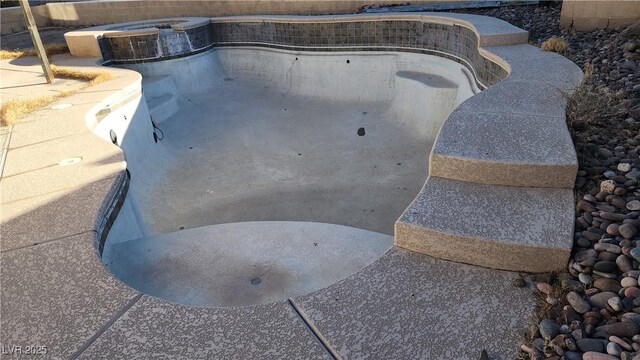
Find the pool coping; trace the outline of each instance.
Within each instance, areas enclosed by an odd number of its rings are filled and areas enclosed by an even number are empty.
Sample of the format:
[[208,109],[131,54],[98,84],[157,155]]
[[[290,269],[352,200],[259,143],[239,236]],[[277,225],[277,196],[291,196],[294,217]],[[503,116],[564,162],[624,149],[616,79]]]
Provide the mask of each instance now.
[[[96,243],[104,228],[106,215],[113,214],[115,194],[120,193],[125,182],[126,164],[122,153],[115,145],[93,146],[96,142],[103,142],[86,127],[99,112],[140,90],[141,75],[125,69],[101,68],[114,74],[114,79],[84,90],[60,101],[74,105],[68,110],[41,110],[12,127],[7,162],[13,161],[17,151],[26,153],[20,156],[38,156],[41,162],[58,163],[61,148],[83,141],[89,144],[75,149],[65,157],[76,156],[96,160],[93,167],[84,162],[61,170],[57,167],[29,169],[13,176],[2,178],[2,206],[11,206],[13,211],[22,206],[29,207],[39,200],[56,199],[55,213],[47,211],[31,215],[25,223],[33,226],[17,228],[3,226],[0,234],[4,247],[0,253],[4,261],[14,264],[18,269],[1,268],[3,272],[14,276],[2,293],[3,308],[9,301],[32,301],[19,295],[28,293],[22,288],[37,285],[32,295],[47,300],[43,303],[47,312],[56,314],[55,320],[42,315],[43,308],[12,305],[16,311],[3,327],[2,340],[6,339],[8,331],[35,342],[60,341],[55,350],[73,358],[78,357],[95,342],[119,319],[126,317],[129,310],[145,302],[158,303],[180,314],[175,320],[192,318],[189,307],[173,304],[152,298],[126,286],[106,271],[99,259]],[[567,259],[571,250],[573,223],[573,179],[577,170],[575,152],[555,164],[527,164],[519,159],[496,159],[465,156],[463,150],[448,145],[458,143],[459,130],[452,131],[456,138],[448,138],[446,121],[430,156],[429,176],[448,186],[455,186],[459,180],[472,187],[483,186],[517,197],[523,189],[531,189],[533,200],[553,203],[564,223],[551,223],[549,227],[561,226],[561,231],[547,241],[543,239],[542,249],[560,252],[559,258],[543,268],[510,268],[517,271],[549,270]],[[568,92],[582,81],[582,73],[576,65],[556,54],[544,53],[535,47],[527,45],[523,30],[500,32],[500,28],[476,26],[476,31],[486,55],[510,65],[510,76],[490,89],[498,92],[505,84],[526,89],[533,83],[545,90]],[[459,224],[424,223],[429,219],[410,217],[413,212],[429,212],[431,205],[422,196],[428,193],[433,183],[427,180],[426,186],[396,224],[396,245],[447,259],[449,250],[465,243],[466,238],[490,240],[472,232],[461,234],[451,227]],[[533,180],[507,174],[518,162],[537,171],[546,170],[545,175]],[[542,104],[554,110],[544,118],[560,120],[564,114],[564,101]],[[562,149],[572,145],[565,122],[557,122],[552,129],[561,134]],[[385,18],[393,14],[375,15],[365,14],[323,17],[328,21],[342,19]],[[92,193],[104,194],[103,199],[92,199],[84,196],[73,196],[73,192],[90,186]],[[481,253],[464,262],[476,265],[496,267],[483,261],[493,254]],[[305,331],[295,330],[296,338],[307,347],[319,346],[315,339],[303,339]],[[483,17],[461,14],[452,14],[456,19],[468,25]],[[424,229],[435,233],[437,238],[449,233],[448,243],[426,239]],[[33,133],[36,124],[56,127],[50,135]],[[517,115],[539,115],[540,107],[525,107]],[[72,233],[56,228],[56,224],[76,221]],[[272,308],[291,312],[289,319],[296,319],[299,315],[283,304],[273,304]],[[51,117],[59,118],[62,113],[68,118],[62,130]],[[64,59],[65,65],[81,64],[86,67],[98,67],[72,59]],[[291,19],[300,17],[283,16],[273,17],[243,17],[256,19]],[[513,107],[511,99],[502,94],[499,103]],[[471,112],[463,107],[453,112],[464,118]],[[524,56],[534,59],[525,65],[516,62]],[[527,130],[531,135],[542,130],[530,125]],[[484,210],[490,212],[492,207],[503,206],[504,201],[499,201]],[[321,357],[327,354],[317,349],[310,352]],[[5,298],[12,289],[18,292],[13,298]],[[348,282],[359,275],[355,274],[335,285]],[[7,247],[7,242],[13,242],[18,233],[21,240]],[[457,166],[450,170],[448,161],[456,162]],[[517,228],[522,224],[517,221],[508,225]],[[397,17],[411,17],[417,15],[403,13]],[[59,151],[45,151],[49,146],[56,147]],[[485,173],[474,168],[479,162]],[[52,277],[42,272],[56,270]],[[449,17],[439,13],[434,19]],[[505,173],[503,177],[495,177],[496,172]],[[21,145],[17,148],[12,146],[17,140]],[[489,141],[485,147],[497,146]],[[553,149],[557,144],[544,144]],[[96,202],[87,207],[87,200]],[[79,209],[85,213],[81,218],[78,213]],[[536,229],[530,236],[539,235]],[[504,114],[497,109],[493,114]],[[550,64],[556,70],[549,72]],[[506,117],[506,123],[514,120]]]

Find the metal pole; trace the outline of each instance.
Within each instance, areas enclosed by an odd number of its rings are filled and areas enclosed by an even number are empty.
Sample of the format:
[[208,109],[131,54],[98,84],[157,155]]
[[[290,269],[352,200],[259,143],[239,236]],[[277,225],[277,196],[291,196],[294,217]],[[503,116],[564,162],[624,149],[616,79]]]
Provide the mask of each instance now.
[[20,5],[22,9],[24,16],[28,26],[28,30],[35,48],[43,70],[47,83],[53,83],[54,79],[54,76],[51,70],[49,62],[45,51],[34,19],[31,10],[28,0],[19,0]]

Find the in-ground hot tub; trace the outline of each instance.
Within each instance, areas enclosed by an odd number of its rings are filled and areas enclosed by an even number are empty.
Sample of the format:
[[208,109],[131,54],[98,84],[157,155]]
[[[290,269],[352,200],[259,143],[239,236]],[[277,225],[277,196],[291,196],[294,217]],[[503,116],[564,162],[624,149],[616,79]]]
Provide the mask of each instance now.
[[[437,178],[424,184],[430,171],[428,158],[444,122],[456,107],[481,90],[506,78],[510,66],[480,48],[480,36],[468,22],[445,17],[392,15],[301,18],[217,18],[210,22],[192,21],[196,26],[174,36],[171,29],[141,34],[137,23],[134,34],[109,34],[98,41],[104,59],[114,65],[134,69],[142,74],[144,94],[132,119],[97,121],[93,130],[123,147],[131,179],[121,188],[129,190],[106,239],[100,244],[104,264],[126,283],[146,293],[177,302],[207,306],[234,306],[273,302],[316,290],[349,276],[379,258],[394,242],[394,225],[400,220],[404,225],[423,221],[415,207],[423,204],[422,196],[434,185],[456,194],[467,184]],[[526,40],[526,32],[517,30],[492,40],[497,43]],[[570,204],[570,191],[548,192],[535,190],[542,195]],[[513,189],[491,188],[486,192],[509,198]],[[502,268],[511,266],[479,261],[462,259],[469,263]],[[413,241],[415,227],[408,227],[404,237]],[[447,200],[436,201],[447,211]],[[515,261],[521,263],[517,247]]]

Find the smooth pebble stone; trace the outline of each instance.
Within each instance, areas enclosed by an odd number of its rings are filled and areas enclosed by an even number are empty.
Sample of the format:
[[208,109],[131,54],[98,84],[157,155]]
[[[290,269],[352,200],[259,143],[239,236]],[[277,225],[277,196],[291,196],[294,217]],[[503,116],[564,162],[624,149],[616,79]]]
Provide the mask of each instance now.
[[618,171],[625,172],[627,172],[631,170],[632,165],[629,163],[619,163],[617,166]]
[[[626,322],[627,322],[640,326],[640,315],[639,313],[627,312],[629,313],[625,313],[621,316],[620,317],[621,321]],[[631,337],[636,334],[631,334],[633,335],[631,335],[626,337]],[[640,333],[640,332],[636,332],[639,333]]]
[[638,280],[632,277],[624,277],[620,282],[621,286],[625,288],[634,287],[636,287],[638,284]]
[[627,342],[620,338],[616,336],[610,336],[609,339],[610,341],[615,343],[619,345],[623,349],[631,351],[633,348]]
[[626,288],[624,291],[624,295],[627,297],[636,298],[640,298],[640,289],[636,287],[631,287],[633,288]]
[[594,203],[597,203],[598,201],[596,197],[590,194],[585,194],[583,197],[584,200]]
[[617,297],[617,293],[606,291],[608,292],[603,292],[592,295],[589,299],[590,303],[594,306],[600,309],[604,309],[606,306],[608,300],[613,297]]
[[545,299],[546,302],[551,305],[556,305],[558,303],[558,299],[552,296],[548,295],[547,295]]
[[576,241],[576,244],[580,247],[589,247],[591,244],[591,242],[583,237],[579,237]]
[[606,220],[615,221],[622,221],[628,218],[627,217],[627,216],[623,214],[616,213],[609,211],[600,211],[598,216]]
[[540,333],[544,339],[548,341],[552,339],[556,336],[558,335],[560,326],[556,323],[548,319],[544,319],[540,322],[539,327]]
[[536,288],[541,292],[548,295],[553,293],[553,287],[549,284],[544,282],[540,282],[536,284]]
[[[589,258],[581,262],[580,263],[579,261],[580,265],[587,267],[593,267],[594,265],[598,260],[597,258]],[[607,253],[605,252],[604,252],[602,253]]]
[[583,359],[583,355],[581,352],[567,351],[566,351],[564,356],[566,360],[581,360]]
[[576,292],[572,291],[567,294],[567,300],[573,309],[577,312],[581,314],[583,314],[587,312],[591,309],[591,305],[585,300]]
[[609,204],[619,209],[625,209],[626,207],[627,202],[623,199],[621,197],[613,195],[615,196],[613,197],[608,200]]
[[595,352],[586,352],[583,356],[583,360],[618,360],[618,358],[617,357],[606,354],[599,353]]
[[640,332],[640,327],[636,323],[632,322],[619,322],[603,326],[597,328],[596,331],[600,332],[604,332],[609,335],[617,336],[623,338],[627,338],[632,337]]
[[577,329],[572,331],[571,336],[576,340],[582,339],[584,337],[584,333],[582,329]]
[[586,285],[591,285],[592,283],[592,278],[589,276],[583,273],[580,273],[578,277],[581,283],[585,284]]
[[604,173],[603,175],[607,178],[612,178],[618,175],[617,174],[617,173],[613,171],[610,170],[605,172]]
[[634,200],[627,203],[626,208],[631,211],[636,211],[640,210],[640,200]]
[[581,351],[586,352],[590,351],[597,352],[603,352],[604,350],[604,344],[602,340],[589,338],[584,338],[582,339],[578,339],[576,342],[577,346]]
[[607,345],[606,350],[608,354],[619,357],[622,351],[621,347],[617,344],[613,342],[609,342]]
[[640,334],[636,335],[635,334],[632,338],[632,341],[636,343],[640,344]]
[[629,255],[635,260],[640,262],[640,247],[636,247],[631,249]]
[[636,227],[631,224],[627,223],[619,226],[618,229],[619,233],[626,239],[631,239],[637,234],[637,230]]
[[584,238],[590,241],[599,241],[602,236],[603,235],[590,231],[584,231],[581,233]]
[[595,270],[603,272],[610,273],[614,272],[617,268],[617,266],[614,262],[606,261],[601,261],[596,263],[595,262],[594,268]]
[[618,255],[608,252],[604,251],[599,253],[598,258],[601,261],[606,261],[615,262],[615,259],[616,261]]
[[616,223],[611,223],[613,224],[608,225],[605,230],[607,234],[615,236],[620,235],[619,229],[620,225]]
[[615,262],[618,267],[622,273],[628,272],[629,271],[633,269],[631,261],[627,256],[622,254],[617,257]]
[[572,331],[571,330],[568,325],[564,324],[560,326],[559,332],[562,334],[568,334]]
[[597,210],[595,206],[591,203],[587,201],[583,200],[580,200],[577,205],[579,209],[585,212],[591,213]]
[[594,249],[598,251],[605,251],[610,252],[616,254],[620,254],[621,250],[620,246],[614,244],[604,243],[597,243],[594,245]]
[[589,250],[585,250],[577,252],[574,256],[574,260],[579,262],[585,260],[589,258],[597,258],[598,254],[598,252],[592,249],[587,249]]
[[619,312],[622,310],[622,300],[618,297],[613,297],[608,300],[608,304],[614,311]]
[[629,352],[622,352],[620,358],[623,360],[633,360],[633,354]]
[[608,194],[614,193],[613,192],[616,186],[616,183],[612,180],[604,180],[606,181],[602,181],[600,185],[600,191]]
[[602,277],[608,278],[611,279],[615,279],[617,276],[615,274],[611,273],[606,273],[594,270],[593,273],[593,274],[598,275]]
[[618,281],[613,279],[601,278],[597,278],[599,279],[596,279],[593,285],[597,288],[603,291],[608,291],[617,293],[622,287]]

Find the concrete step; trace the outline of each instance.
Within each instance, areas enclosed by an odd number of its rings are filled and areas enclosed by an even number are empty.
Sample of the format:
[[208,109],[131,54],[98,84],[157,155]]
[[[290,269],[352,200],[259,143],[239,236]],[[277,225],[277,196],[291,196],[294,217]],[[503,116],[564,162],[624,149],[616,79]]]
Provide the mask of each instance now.
[[[527,187],[573,188],[578,167],[577,158],[571,137],[566,125],[565,114],[565,101],[561,93],[548,84],[511,82],[506,81],[487,89],[467,100],[456,109],[443,124],[430,156],[429,174],[433,176],[477,183]],[[519,105],[517,111],[512,109],[514,103]]]
[[142,81],[142,85],[145,94],[145,98],[148,100],[159,97],[166,93],[170,93],[175,95],[175,84],[173,78],[169,75],[162,75],[160,76],[148,76],[143,77]]
[[392,236],[346,226],[309,222],[275,221],[231,223],[207,226],[147,237],[131,241],[106,243],[102,259],[106,266],[124,282],[145,293],[178,303],[205,306],[240,306],[281,301],[319,289],[350,276],[373,262],[385,253],[393,244]]
[[574,220],[574,201],[572,189],[534,188],[512,187],[480,184],[433,177],[429,177],[420,193],[395,224],[395,245],[442,259],[504,270],[530,272],[544,272],[561,269],[566,265],[571,251]]
[[175,96],[169,93],[165,93],[148,101],[147,102],[150,114],[155,123],[157,124],[161,123],[176,113],[179,109]]

